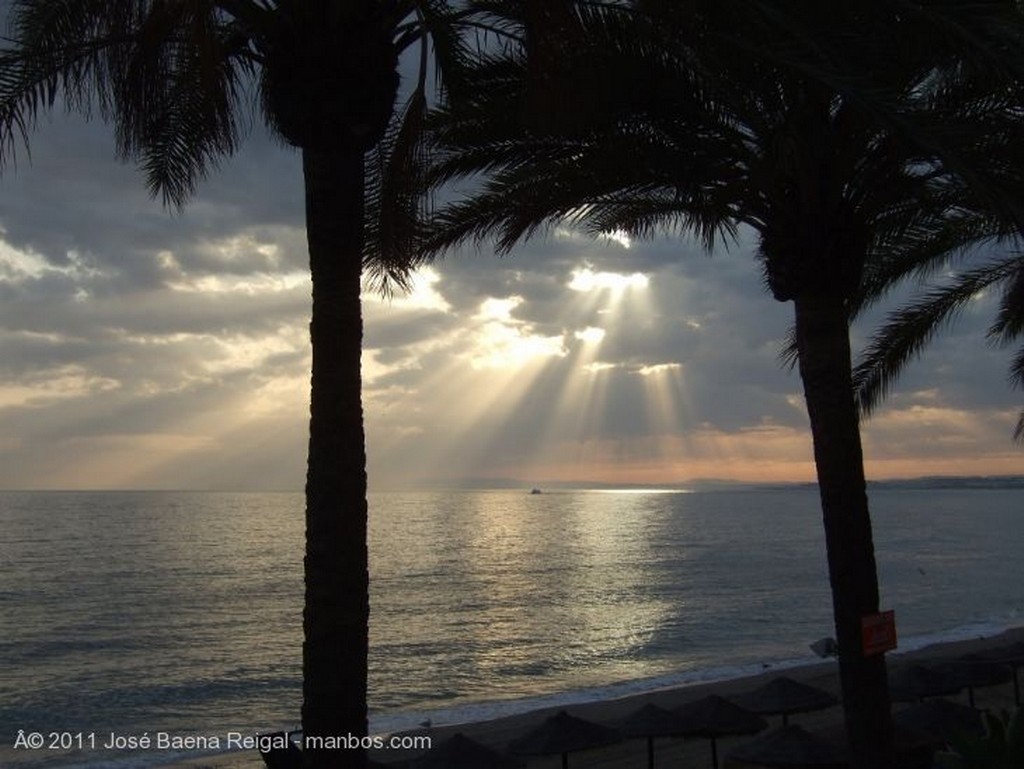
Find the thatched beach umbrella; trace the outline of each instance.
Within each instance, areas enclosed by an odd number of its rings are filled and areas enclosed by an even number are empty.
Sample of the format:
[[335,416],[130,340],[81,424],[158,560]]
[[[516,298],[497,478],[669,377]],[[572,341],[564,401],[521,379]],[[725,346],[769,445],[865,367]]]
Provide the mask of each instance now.
[[408,762],[408,769],[517,769],[523,766],[522,762],[498,752],[457,732],[455,735],[433,747],[427,752]]
[[824,690],[783,676],[774,679],[759,688],[734,697],[733,701],[751,712],[763,715],[782,715],[782,725],[788,725],[788,715],[820,710],[830,707],[838,703],[837,697]]
[[786,725],[767,733],[739,746],[729,753],[729,761],[757,767],[776,767],[784,769],[847,769],[850,765],[846,754],[832,743],[803,729],[796,725]]
[[974,689],[1003,684],[1014,679],[1014,671],[1009,664],[986,658],[978,653],[964,656],[944,664],[943,668],[947,670],[967,688],[970,707],[975,707]]
[[955,695],[961,691],[963,684],[947,670],[936,666],[928,666],[921,664],[909,664],[898,668],[889,675],[890,699],[895,702],[905,702],[920,701],[928,697]]
[[509,752],[521,755],[562,755],[562,769],[568,769],[568,753],[614,744],[622,741],[623,737],[617,730],[573,716],[561,710],[557,715],[550,717],[533,730],[514,740],[509,745]]
[[710,695],[698,700],[686,704],[674,710],[683,722],[683,736],[709,738],[711,743],[712,767],[718,768],[717,741],[718,737],[754,734],[766,728],[767,724],[762,718],[717,695]]
[[684,724],[677,714],[651,703],[649,703],[634,711],[616,725],[618,730],[627,737],[637,737],[646,738],[648,751],[648,769],[654,769],[654,738],[659,737],[671,737],[683,735],[684,729]]
[[936,699],[915,704],[893,713],[893,722],[896,727],[908,729],[925,736],[933,747],[940,747],[947,744],[958,735],[981,736],[985,732],[980,713],[971,707],[941,699]]
[[[931,769],[936,746],[935,738],[910,724],[904,724],[894,719],[893,727],[893,742],[896,755],[896,766],[906,769]],[[832,745],[844,755],[848,755],[848,735],[844,723],[838,722],[815,730],[811,733],[816,737]]]
[[1004,663],[1010,666],[1013,672],[1014,696],[1016,705],[1020,707],[1021,703],[1020,688],[1018,676],[1018,669],[1024,665],[1024,642],[1019,642],[1005,646],[1002,646],[984,653],[985,658]]

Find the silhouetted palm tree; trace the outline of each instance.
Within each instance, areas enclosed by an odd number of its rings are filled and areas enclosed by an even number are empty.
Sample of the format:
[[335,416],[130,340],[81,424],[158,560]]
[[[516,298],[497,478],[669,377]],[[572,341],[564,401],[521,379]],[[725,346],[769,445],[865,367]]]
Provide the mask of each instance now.
[[[996,61],[1014,41],[1005,3],[797,2],[784,4],[725,0],[636,0],[637,14],[592,3],[575,3],[559,58],[545,69],[531,66],[530,45],[496,52],[484,59],[473,75],[469,98],[447,108],[435,118],[438,159],[432,177],[437,185],[472,178],[474,191],[438,212],[429,249],[439,252],[465,240],[493,238],[504,252],[538,229],[565,220],[593,233],[622,231],[637,237],[665,230],[697,233],[708,246],[746,226],[759,234],[758,258],[774,298],[794,302],[796,354],[809,412],[826,536],[847,728],[858,766],[876,768],[891,764],[891,731],[884,658],[861,653],[862,618],[879,611],[879,596],[851,366],[849,323],[866,279],[885,267],[891,274],[966,245],[977,235],[961,218],[957,200],[997,203],[1000,186],[1020,176],[992,173],[968,197],[965,180],[974,178],[974,161],[1011,140],[1007,126],[1020,118],[1006,103]],[[530,18],[521,19],[528,42]]]
[[[424,67],[400,115],[396,111],[399,54],[418,43],[423,66],[430,46],[444,73],[463,55],[457,32],[465,12],[437,0],[18,0],[10,5],[10,35],[0,55],[0,148],[8,158],[19,138],[26,140],[40,112],[53,107],[60,96],[68,107],[87,113],[94,108],[114,125],[119,156],[140,163],[150,191],[172,206],[182,206],[217,161],[239,149],[246,118],[253,109],[280,139],[300,149],[304,175],[308,245],[313,287],[311,324],[312,364],[310,433],[306,487],[306,533],[302,724],[307,736],[366,734],[368,587],[366,473],[360,366],[362,327],[360,291],[364,268],[385,287],[405,276],[418,198],[402,193],[428,96]],[[338,766],[338,751],[305,751],[307,766]],[[352,750],[343,757],[346,766],[362,765],[362,753]]]

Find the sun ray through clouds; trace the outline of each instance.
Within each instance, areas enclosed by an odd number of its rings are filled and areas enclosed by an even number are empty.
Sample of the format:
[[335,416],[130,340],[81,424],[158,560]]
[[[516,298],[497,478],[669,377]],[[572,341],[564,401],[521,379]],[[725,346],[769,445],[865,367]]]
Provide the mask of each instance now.
[[[545,431],[538,442],[539,452],[529,460],[532,476],[541,480],[569,477],[582,480],[597,479],[610,473],[626,481],[634,464],[642,458],[635,452],[640,443],[628,433],[660,428],[672,431],[678,423],[677,402],[680,396],[681,378],[660,375],[673,370],[674,364],[634,364],[602,360],[602,346],[609,332],[621,332],[625,326],[647,326],[656,311],[648,292],[649,277],[638,272],[630,274],[596,270],[587,262],[569,273],[566,287],[575,297],[566,303],[565,317],[581,325],[571,331],[569,369],[565,372],[557,398],[553,418],[545,424]],[[647,416],[639,419],[642,424],[622,425],[622,418],[607,413],[608,394],[613,383],[618,395],[639,401],[630,409]],[[640,447],[640,454],[651,454],[652,446]],[[642,378],[651,382],[642,387],[634,380]],[[615,433],[624,429],[628,435],[615,437]],[[642,462],[654,461],[647,457]]]
[[[369,450],[381,460],[375,464],[382,468],[400,456],[405,476],[412,479],[458,478],[466,474],[488,473],[487,458],[494,446],[511,440],[513,424],[525,408],[533,413],[542,406],[529,396],[538,381],[550,375],[549,369],[568,354],[564,334],[550,333],[517,315],[525,299],[513,294],[482,299],[469,316],[458,316],[445,302],[427,301],[436,316],[446,316],[450,323],[434,322],[439,332],[415,341],[404,354],[382,348],[369,348],[364,358],[364,375],[369,388],[368,411],[375,438]],[[419,420],[413,425],[388,419],[388,405],[400,403],[407,417],[411,408]],[[429,452],[404,453],[411,437],[419,438],[430,446]],[[407,305],[390,309],[410,310]],[[431,279],[434,284],[440,279],[435,275]]]

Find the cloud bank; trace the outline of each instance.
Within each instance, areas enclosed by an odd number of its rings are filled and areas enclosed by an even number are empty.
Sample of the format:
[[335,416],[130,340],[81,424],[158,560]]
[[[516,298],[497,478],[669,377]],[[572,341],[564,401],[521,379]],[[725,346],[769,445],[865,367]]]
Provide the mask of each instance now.
[[[146,195],[139,172],[115,161],[109,127],[58,114],[33,135],[31,160],[22,152],[0,179],[0,488],[300,488],[303,482],[308,411],[308,283],[299,157],[256,131],[240,153],[212,174],[182,213],[169,212]],[[780,363],[779,354],[791,321],[791,306],[774,302],[764,289],[747,237],[710,256],[683,238],[634,243],[619,235],[595,240],[559,228],[499,259],[487,249],[459,252],[419,272],[413,292],[390,300],[365,295],[364,398],[372,488],[516,478],[531,486],[556,481],[673,484],[704,478],[760,481],[813,479],[813,463],[799,377]],[[911,367],[885,406],[863,427],[869,475],[876,478],[927,474],[1020,473],[1022,455],[1010,438],[1020,399],[1006,384],[1007,352],[986,347],[982,331],[992,317],[993,298],[980,296],[956,326]],[[877,312],[854,329],[858,345],[879,317]]]

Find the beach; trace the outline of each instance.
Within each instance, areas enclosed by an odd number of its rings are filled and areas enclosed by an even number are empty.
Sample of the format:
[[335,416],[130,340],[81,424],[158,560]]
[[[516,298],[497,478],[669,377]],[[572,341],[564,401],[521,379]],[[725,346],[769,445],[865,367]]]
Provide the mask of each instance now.
[[[669,688],[626,697],[583,703],[566,708],[572,715],[601,723],[613,724],[648,702],[671,709],[713,693],[727,698],[752,690],[780,675],[838,694],[837,665],[833,659],[816,664],[778,669],[768,665],[760,675]],[[435,746],[458,732],[493,748],[503,751],[511,741],[538,725],[562,708],[548,708],[482,722],[433,726],[415,731],[419,735],[429,735]],[[898,650],[888,655],[890,675],[902,665],[946,661],[1024,641],[1024,626],[993,636],[933,645],[922,649],[902,653]],[[615,745],[571,754],[570,766],[576,769],[625,769],[646,765],[646,740],[632,739]],[[710,741],[703,739],[663,739],[656,740],[656,766],[691,767],[710,767]],[[259,769],[264,765],[258,754],[237,753],[179,764],[180,769]],[[1014,708],[1014,691],[1012,682],[975,689],[976,707],[997,713]],[[811,731],[841,729],[842,709],[837,705],[822,711],[791,716],[789,721]],[[401,762],[423,751],[374,751],[372,758],[385,763]],[[559,756],[525,758],[528,769],[556,769],[561,765]],[[717,740],[719,756],[725,758],[733,748],[752,738],[748,737],[730,737]],[[781,725],[781,716],[768,716],[769,729]],[[966,705],[966,691],[949,699]],[[897,712],[907,705],[896,703],[893,710]]]

